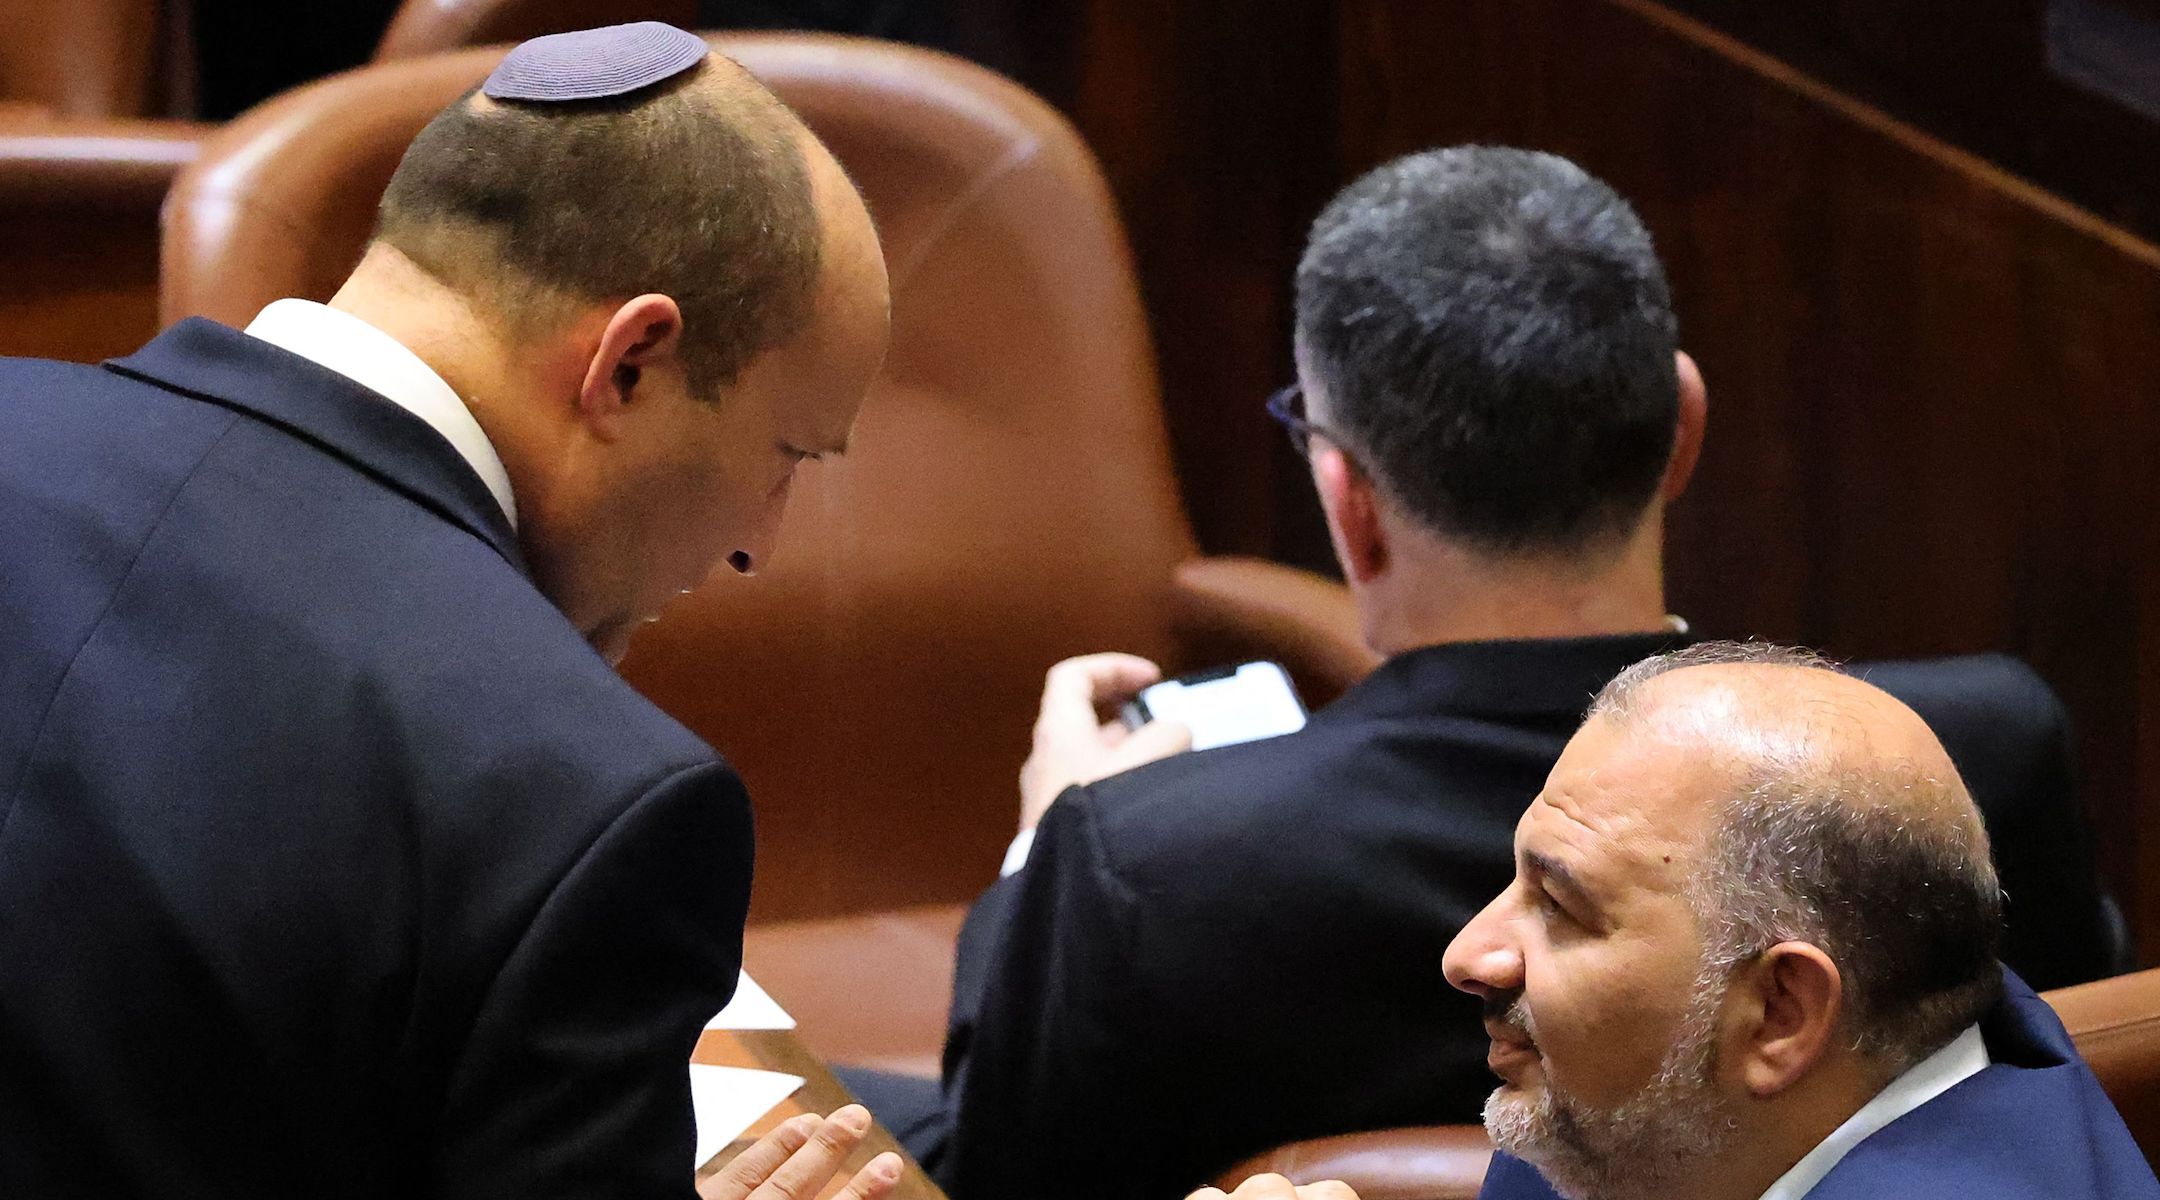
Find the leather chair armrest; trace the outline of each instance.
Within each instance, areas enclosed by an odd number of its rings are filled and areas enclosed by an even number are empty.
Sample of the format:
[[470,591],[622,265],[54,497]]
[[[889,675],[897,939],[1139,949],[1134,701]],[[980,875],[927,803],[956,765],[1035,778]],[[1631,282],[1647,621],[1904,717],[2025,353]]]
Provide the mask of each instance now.
[[1323,706],[1370,672],[1381,660],[1363,641],[1353,600],[1345,586],[1315,573],[1254,558],[1208,557],[1189,560],[1177,566],[1173,578],[1173,627],[1188,662],[1198,666],[1265,657],[1283,663],[1311,707]]
[[2080,1052],[2148,1156],[2160,1151],[2160,970],[2149,970],[2045,992],[2042,997],[2055,1009]]
[[1340,1135],[1292,1143],[1243,1161],[1219,1176],[1214,1185],[1228,1191],[1253,1174],[1277,1173],[1300,1185],[1334,1179],[1349,1184],[1363,1200],[1476,1200],[1493,1151],[1483,1128],[1473,1124],[1405,1128]]
[[0,107],[0,206],[23,207],[62,205],[77,209],[155,209],[181,169],[195,160],[213,125],[192,122],[60,118],[38,109]]

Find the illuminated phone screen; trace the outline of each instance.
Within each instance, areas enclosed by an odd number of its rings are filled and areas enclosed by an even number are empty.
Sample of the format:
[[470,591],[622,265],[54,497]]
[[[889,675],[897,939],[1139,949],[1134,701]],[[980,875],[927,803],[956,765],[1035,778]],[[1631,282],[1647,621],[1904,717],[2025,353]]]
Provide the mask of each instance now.
[[1148,718],[1185,724],[1192,730],[1195,751],[1282,735],[1301,729],[1307,716],[1284,671],[1274,663],[1252,662],[1220,674],[1189,677],[1153,685],[1139,694]]

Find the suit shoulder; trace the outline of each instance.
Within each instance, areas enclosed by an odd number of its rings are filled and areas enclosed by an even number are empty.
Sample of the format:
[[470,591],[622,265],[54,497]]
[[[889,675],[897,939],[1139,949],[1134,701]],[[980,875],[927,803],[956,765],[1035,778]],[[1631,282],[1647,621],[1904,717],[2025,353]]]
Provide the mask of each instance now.
[[1174,755],[1101,780],[1085,789],[1099,821],[1112,830],[1170,819],[1190,827],[1234,823],[1260,809],[1286,804],[1303,804],[1314,783],[1327,778],[1365,746],[1367,738],[1342,728],[1315,724],[1293,733],[1261,740]]
[[2009,720],[2023,726],[2060,724],[2064,711],[2059,697],[2040,675],[2024,662],[2006,654],[1989,653],[1918,660],[1892,660],[1855,665],[1854,674],[1892,694],[1926,717],[1940,716],[1966,721],[1978,719]]
[[1105,866],[1136,886],[1198,898],[1219,889],[1239,894],[1255,880],[1304,889],[1316,899],[1360,888],[1380,873],[1460,881],[1460,886],[1483,887],[1495,869],[1510,863],[1512,831],[1559,749],[1517,743],[1495,727],[1430,718],[1315,722],[1296,734],[1175,756],[1090,785],[1058,802],[1077,801]]

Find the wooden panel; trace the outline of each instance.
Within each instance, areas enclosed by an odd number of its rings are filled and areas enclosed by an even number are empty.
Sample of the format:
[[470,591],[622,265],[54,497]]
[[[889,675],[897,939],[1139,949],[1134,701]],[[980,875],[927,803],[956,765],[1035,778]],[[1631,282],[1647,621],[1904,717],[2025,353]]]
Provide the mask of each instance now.
[[1345,174],[1412,147],[1469,141],[1518,143],[1568,154],[1632,198],[1655,233],[1673,280],[1684,342],[1701,359],[1713,396],[1708,447],[1693,492],[1675,511],[1669,551],[1674,604],[1710,633],[1790,638],[1852,657],[1907,656],[2001,648],[2030,659],[2064,695],[2078,724],[2105,873],[2143,931],[2160,935],[2160,831],[2140,828],[2160,817],[2153,739],[2160,722],[2152,616],[2154,402],[2160,389],[2160,252],[1666,11],[1634,0],[1342,0]]
[[1026,74],[1044,84],[1102,160],[1132,237],[1158,351],[1165,404],[1186,502],[1203,548],[1218,553],[1268,554],[1279,549],[1280,507],[1310,506],[1309,485],[1261,408],[1267,394],[1289,378],[1290,279],[1308,224],[1335,186],[1331,5],[1325,0],[1170,0],[1147,4],[1092,0],[1069,43],[1035,47],[1039,65]]
[[1672,5],[1961,147],[2066,196],[2147,238],[2160,237],[2160,123],[2130,105],[2084,87],[2051,65],[2050,40],[2070,46],[2069,26],[2090,25],[2092,16],[2160,28],[2160,5],[2151,0],[1781,0],[1671,0]]

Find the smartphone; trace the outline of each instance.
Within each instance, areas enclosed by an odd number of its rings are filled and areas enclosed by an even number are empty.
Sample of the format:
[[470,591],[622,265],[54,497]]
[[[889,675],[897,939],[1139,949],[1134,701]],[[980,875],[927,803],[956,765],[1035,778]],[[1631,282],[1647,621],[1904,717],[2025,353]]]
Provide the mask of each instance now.
[[1283,667],[1271,661],[1255,661],[1179,677],[1149,686],[1120,711],[1126,725],[1134,729],[1156,719],[1183,723],[1191,729],[1195,751],[1282,735],[1301,729],[1308,716]]

